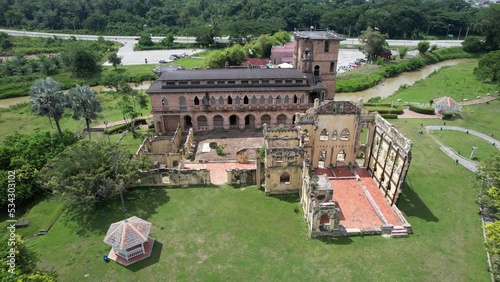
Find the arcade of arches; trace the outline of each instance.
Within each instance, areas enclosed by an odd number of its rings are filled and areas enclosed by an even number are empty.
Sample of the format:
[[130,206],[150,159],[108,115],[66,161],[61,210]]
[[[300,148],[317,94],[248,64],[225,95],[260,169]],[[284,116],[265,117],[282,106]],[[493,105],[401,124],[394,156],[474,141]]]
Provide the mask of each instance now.
[[294,124],[295,116],[291,114],[287,114],[259,113],[254,113],[248,114],[243,113],[239,114],[227,114],[221,113],[190,115],[183,115],[180,119],[182,122],[182,126],[185,131],[191,128],[196,131],[206,131],[232,129],[260,129],[264,124],[273,125],[289,125]]

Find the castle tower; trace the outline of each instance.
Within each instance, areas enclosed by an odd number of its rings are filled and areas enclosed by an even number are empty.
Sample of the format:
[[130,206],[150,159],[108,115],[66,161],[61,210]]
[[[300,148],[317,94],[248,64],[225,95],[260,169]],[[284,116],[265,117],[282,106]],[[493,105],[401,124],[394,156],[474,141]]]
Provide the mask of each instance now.
[[315,81],[324,85],[328,92],[319,94],[320,101],[329,100],[334,100],[335,92],[335,85],[339,47],[341,41],[345,39],[332,31],[298,31],[294,32],[295,45],[294,48],[294,67],[304,72],[313,74]]

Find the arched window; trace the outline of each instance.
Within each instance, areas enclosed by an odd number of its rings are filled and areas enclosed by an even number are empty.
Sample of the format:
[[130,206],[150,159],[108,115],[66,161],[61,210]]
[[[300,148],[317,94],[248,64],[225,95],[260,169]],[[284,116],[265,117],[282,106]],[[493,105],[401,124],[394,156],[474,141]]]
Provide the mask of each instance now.
[[341,162],[345,161],[346,154],[345,153],[342,149],[337,155],[337,162]]
[[320,150],[320,155],[319,160],[321,161],[325,161],[326,159],[326,152],[327,154],[326,150],[322,150],[321,152]]
[[306,99],[305,101],[305,95],[302,95],[300,101],[301,104],[305,104]]
[[235,105],[240,105],[241,100],[239,96],[238,95],[235,99]]
[[217,105],[216,104],[216,98],[212,96],[210,100],[210,104],[213,106]]
[[334,130],[332,133],[332,140],[337,140],[338,136],[337,137],[338,133],[337,130]]
[[326,129],[323,129],[320,134],[320,141],[327,141],[328,139],[328,135],[329,135]]
[[182,97],[179,97],[179,110],[183,111],[187,110],[186,98],[184,96],[180,96]]
[[198,116],[197,119],[197,123],[198,127],[204,127],[208,126],[208,121],[206,116]]
[[320,218],[320,224],[325,225],[329,225],[330,223],[330,219],[328,215],[329,214],[324,213],[326,214],[322,214]]
[[222,116],[218,115],[217,115],[215,116],[214,116],[213,120],[213,124],[214,128],[223,128],[224,120]]
[[253,105],[256,105],[257,103],[257,99],[255,95],[254,94],[251,100],[251,104]]
[[281,104],[281,97],[278,95],[276,98],[276,104],[279,105]]
[[208,106],[209,104],[209,96],[207,92],[203,97],[202,100],[202,105],[204,106]]
[[341,133],[340,138],[340,140],[344,141],[349,140],[349,131],[346,127]]
[[249,104],[249,98],[245,95],[243,99],[243,104],[246,104],[244,105]]
[[274,97],[270,96],[268,98],[268,104],[271,105],[273,104],[273,98]]
[[260,99],[259,103],[260,101],[260,105],[264,105],[265,104],[265,100],[264,96],[261,96]]
[[224,105],[224,99],[221,95],[221,97],[219,97],[219,105]]
[[289,104],[290,100],[289,96],[287,94],[284,99],[284,104]]
[[294,95],[293,99],[293,103],[295,104],[299,103],[299,100],[297,96],[298,95]]
[[318,65],[317,64],[314,68],[314,76],[319,76],[320,74],[320,66]]
[[194,105],[199,105],[200,103],[200,101],[198,97],[195,97],[194,100]]
[[168,102],[166,98],[164,96],[161,101],[162,106],[164,107],[168,107]]
[[287,123],[287,116],[283,114],[281,114],[277,116],[277,124],[280,125],[286,125]]
[[270,125],[271,123],[271,116],[266,114],[262,116],[261,118],[261,122],[262,126],[264,124]]
[[232,101],[233,103],[231,96],[229,95],[227,99],[227,103],[228,105],[232,105]]
[[286,172],[282,172],[284,173],[281,173],[280,178],[280,184],[290,184],[290,174]]

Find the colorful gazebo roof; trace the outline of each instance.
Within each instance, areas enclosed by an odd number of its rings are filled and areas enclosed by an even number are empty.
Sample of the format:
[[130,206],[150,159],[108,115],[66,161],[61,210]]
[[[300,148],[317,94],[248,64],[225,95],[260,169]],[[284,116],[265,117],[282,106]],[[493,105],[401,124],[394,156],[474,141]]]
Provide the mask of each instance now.
[[127,249],[141,244],[148,241],[148,238],[151,227],[151,223],[144,220],[135,216],[129,218],[122,221],[111,224],[104,239],[104,242],[109,245],[116,249],[126,250]]
[[446,112],[449,112],[460,111],[462,106],[450,97],[446,96],[443,97],[440,97],[432,100],[434,101],[434,102],[432,106],[438,110]]

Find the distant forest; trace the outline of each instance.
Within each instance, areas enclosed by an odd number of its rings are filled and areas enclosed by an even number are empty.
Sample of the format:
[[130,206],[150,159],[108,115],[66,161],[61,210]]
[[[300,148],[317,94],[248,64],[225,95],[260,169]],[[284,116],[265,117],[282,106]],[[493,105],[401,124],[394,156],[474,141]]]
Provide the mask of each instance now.
[[476,14],[481,8],[472,8],[469,3],[461,0],[332,0],[328,1],[310,0],[159,0],[0,0],[0,26],[8,28],[102,34],[127,35],[138,35],[142,33],[149,33],[160,36],[168,34],[197,36],[204,33],[209,33],[215,36],[225,36],[256,35],[283,30],[289,31],[313,27],[320,29],[328,28],[346,36],[357,36],[370,25],[393,38],[421,39],[428,35],[443,38],[452,33],[456,39],[460,32],[462,39],[468,31],[469,35],[478,31],[474,27]]

